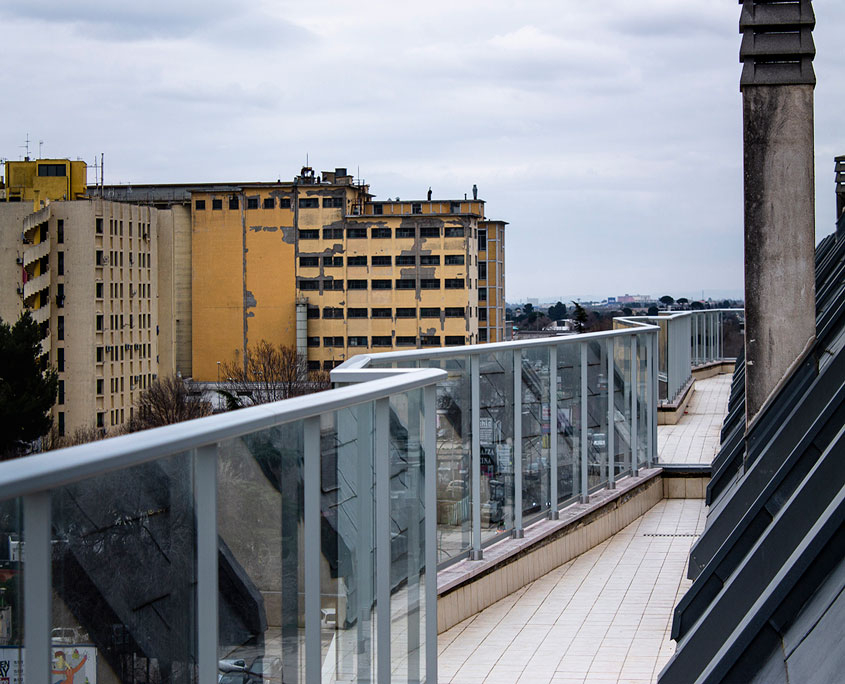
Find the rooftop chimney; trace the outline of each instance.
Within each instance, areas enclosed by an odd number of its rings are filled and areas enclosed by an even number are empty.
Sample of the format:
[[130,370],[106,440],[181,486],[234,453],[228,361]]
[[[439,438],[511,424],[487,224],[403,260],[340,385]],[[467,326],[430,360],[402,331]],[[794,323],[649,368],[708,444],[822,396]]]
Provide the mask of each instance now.
[[739,0],[742,7],[740,23],[741,44],[744,151],[746,366],[746,418],[749,425],[775,388],[815,336],[814,249],[814,163],[813,118],[815,75],[811,64],[815,53],[811,32],[815,24],[811,0],[776,1],[768,0]]

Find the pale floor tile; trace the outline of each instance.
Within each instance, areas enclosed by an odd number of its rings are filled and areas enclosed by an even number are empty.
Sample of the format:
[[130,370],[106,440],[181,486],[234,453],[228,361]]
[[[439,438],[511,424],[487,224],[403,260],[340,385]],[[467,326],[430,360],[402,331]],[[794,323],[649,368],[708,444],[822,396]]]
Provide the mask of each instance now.
[[662,463],[711,463],[719,448],[722,423],[726,414],[732,379],[732,374],[724,374],[701,380],[696,380],[693,396],[684,415],[676,425],[658,425],[658,461]]

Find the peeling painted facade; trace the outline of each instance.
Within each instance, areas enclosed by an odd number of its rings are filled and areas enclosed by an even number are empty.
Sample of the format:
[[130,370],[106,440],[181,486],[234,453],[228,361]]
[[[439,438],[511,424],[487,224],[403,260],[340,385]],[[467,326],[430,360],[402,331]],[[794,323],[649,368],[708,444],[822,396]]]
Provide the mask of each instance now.
[[[306,167],[293,181],[191,187],[193,294],[193,374],[197,380],[215,381],[220,363],[242,358],[243,350],[265,339],[294,346],[297,339],[296,299],[307,302],[306,329],[308,368],[329,369],[356,354],[407,348],[469,344],[503,337],[488,330],[493,320],[500,328],[504,318],[504,222],[485,221],[483,200],[379,201],[342,169],[317,175]],[[483,256],[487,278],[479,282],[479,226],[486,222],[490,238]],[[481,282],[485,291],[484,326],[479,325]]]

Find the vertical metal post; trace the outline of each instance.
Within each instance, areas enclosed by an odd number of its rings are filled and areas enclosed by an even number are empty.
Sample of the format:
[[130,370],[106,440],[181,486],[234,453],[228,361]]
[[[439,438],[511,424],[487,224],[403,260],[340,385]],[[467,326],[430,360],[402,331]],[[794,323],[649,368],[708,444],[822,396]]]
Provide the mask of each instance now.
[[589,503],[588,464],[588,406],[587,345],[583,342],[579,344],[580,350],[580,453],[581,464],[580,479],[580,503]]
[[375,420],[375,480],[376,502],[376,570],[377,624],[377,683],[382,684],[389,684],[391,680],[391,589],[390,584],[391,548],[390,527],[391,523],[390,498],[389,428],[390,416],[389,398],[376,399]]
[[304,420],[304,540],[305,544],[304,565],[305,600],[305,671],[307,681],[319,681],[321,676],[321,644],[320,547],[320,417],[311,417]]
[[524,538],[523,520],[522,471],[522,458],[522,349],[516,349],[513,353],[514,365],[513,381],[514,430],[513,458],[514,478],[514,523],[513,538]]
[[606,340],[607,352],[607,370],[608,414],[608,432],[607,437],[608,463],[608,489],[615,489],[615,414],[614,397],[615,389],[614,338],[611,337]]
[[697,313],[694,312],[692,315],[693,331],[693,351],[692,366],[698,365],[698,321],[699,317]]
[[24,635],[25,639],[24,670],[27,684],[48,684],[52,681],[51,670],[52,586],[51,567],[52,563],[51,542],[51,496],[50,491],[27,495],[23,499],[23,505],[25,556],[23,561]]
[[659,402],[659,382],[658,378],[659,352],[659,336],[654,334],[652,342],[653,351],[652,356],[653,361],[652,366],[652,403],[654,407],[654,413],[652,419],[651,426],[653,451],[650,457],[651,459],[649,466],[652,467],[658,462],[659,449],[657,423],[658,425],[658,414],[657,409]]
[[194,483],[197,529],[197,586],[196,590],[197,610],[198,682],[214,682],[218,673],[218,550],[217,515],[217,444],[199,447],[194,454]]
[[549,349],[549,422],[550,468],[550,501],[549,520],[559,520],[558,503],[559,499],[558,486],[558,439],[557,416],[558,412],[557,405],[557,344],[552,344]]
[[469,559],[476,561],[483,560],[483,555],[481,544],[481,474],[480,449],[480,359],[478,354],[473,354],[469,356],[470,366],[471,392],[471,482],[472,511],[471,516],[471,532],[472,546]]
[[372,626],[373,622],[374,584],[373,560],[375,519],[374,514],[374,457],[373,422],[374,404],[369,403],[357,406],[357,440],[358,456],[357,461],[358,535],[355,553],[357,560],[358,614],[357,637],[357,673],[359,682],[371,682],[373,673],[372,661],[373,655]]
[[631,358],[631,421],[630,425],[631,445],[631,466],[632,476],[637,477],[639,463],[637,425],[637,407],[638,377],[637,340],[636,335],[632,335],[630,344]]
[[654,446],[652,424],[656,416],[656,406],[653,394],[653,388],[654,346],[653,342],[656,335],[645,334],[646,358],[646,389],[645,398],[647,403],[646,412],[647,417],[646,426],[648,431],[647,436],[647,450],[646,455],[647,463],[647,467],[651,468],[654,450]]
[[431,385],[424,388],[423,406],[424,410],[424,431],[423,442],[425,465],[425,492],[424,496],[425,506],[425,567],[426,571],[425,596],[426,682],[438,682],[437,673],[438,644],[437,639],[437,550],[436,543],[437,521],[436,474],[437,470],[436,453],[436,386]]

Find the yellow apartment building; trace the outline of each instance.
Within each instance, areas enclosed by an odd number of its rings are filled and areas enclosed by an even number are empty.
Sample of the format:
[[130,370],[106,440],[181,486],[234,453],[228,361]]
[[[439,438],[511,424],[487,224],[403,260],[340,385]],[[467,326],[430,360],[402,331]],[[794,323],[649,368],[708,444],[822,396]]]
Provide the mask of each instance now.
[[87,179],[87,164],[83,161],[73,161],[66,159],[42,159],[32,160],[28,158],[22,161],[5,161],[5,201],[31,203],[32,210],[38,210],[52,200],[73,200],[81,197],[86,193]]
[[[245,349],[264,339],[296,346],[307,356],[309,369],[330,369],[355,354],[395,349],[457,345],[500,339],[504,314],[504,222],[485,221],[483,200],[377,200],[343,168],[317,176],[311,168],[304,168],[294,181],[191,187],[192,243],[192,367],[195,380],[217,381],[221,363],[240,359]],[[493,237],[479,259],[479,242],[490,232]],[[478,301],[481,293],[488,298],[485,307]],[[488,275],[479,281],[479,269]]]

